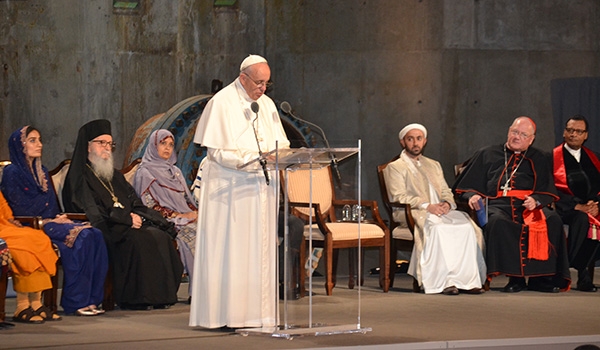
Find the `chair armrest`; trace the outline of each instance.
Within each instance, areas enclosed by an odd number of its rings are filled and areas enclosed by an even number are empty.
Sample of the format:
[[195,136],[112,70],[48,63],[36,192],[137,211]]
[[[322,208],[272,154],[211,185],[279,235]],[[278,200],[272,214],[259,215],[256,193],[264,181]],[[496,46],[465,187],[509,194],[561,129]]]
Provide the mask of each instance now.
[[[332,205],[338,207],[342,207],[345,205],[354,205],[359,203],[358,200],[352,199],[335,199],[337,200],[332,200]],[[376,201],[370,200],[362,200],[360,205],[366,207],[370,208],[378,206],[377,205]]]
[[18,221],[23,224],[28,224],[25,226],[28,226],[36,229],[40,229],[43,227],[42,220],[41,216],[14,216],[14,219]]
[[73,220],[84,221],[88,221],[88,219],[85,213],[64,213],[67,217],[68,219]]
[[462,211],[468,214],[471,219],[480,227],[477,217],[477,214],[475,210],[471,209],[468,203],[468,201],[464,200],[461,196],[457,195],[454,196],[455,202],[457,207],[456,210]]
[[[415,222],[412,213],[411,205],[407,203],[393,202],[389,204],[392,209],[395,208],[404,209],[405,216],[408,227],[411,232],[415,232],[414,231]],[[393,217],[392,220],[393,222]]]
[[[304,208],[311,208],[311,207],[310,203],[302,202],[289,202],[288,204],[291,210],[297,207]],[[312,203],[312,209],[315,214],[316,212],[316,216],[319,217],[321,216],[320,211],[320,205],[317,203]],[[300,212],[296,211],[300,216],[301,220],[308,221],[309,217],[309,215]]]
[[[312,209],[316,215],[313,218],[313,223],[317,223],[319,228],[324,235],[328,235],[329,231],[325,225],[325,220],[322,215],[320,209],[320,205],[317,203],[312,203]],[[289,202],[289,208],[299,207],[306,208],[311,208],[310,203],[302,202]],[[300,218],[306,222],[310,221],[309,220],[309,216],[304,214],[300,214]]]
[[[378,206],[377,201],[373,200],[361,200],[360,205],[365,208],[369,208],[371,211],[371,216],[374,222],[387,232],[389,231],[388,227],[385,223],[381,217]],[[342,200],[332,200],[332,207],[342,207],[345,205],[353,205],[358,204],[358,200],[351,200],[346,199]]]

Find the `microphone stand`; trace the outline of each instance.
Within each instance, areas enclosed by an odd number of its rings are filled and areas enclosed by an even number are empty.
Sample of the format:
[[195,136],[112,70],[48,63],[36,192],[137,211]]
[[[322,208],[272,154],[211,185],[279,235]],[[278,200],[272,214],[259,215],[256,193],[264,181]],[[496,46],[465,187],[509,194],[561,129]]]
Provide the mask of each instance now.
[[255,139],[256,140],[260,158],[259,160],[259,164],[261,165],[267,186],[270,185],[270,180],[269,173],[268,173],[266,165],[267,165],[267,160],[263,157],[263,153],[261,150],[260,145],[255,127],[254,126],[254,122],[257,122],[258,118],[258,116],[259,106],[257,102],[252,102],[251,107],[252,111],[256,114],[256,116],[252,122],[251,122],[254,133]]
[[[281,110],[285,113],[291,116],[297,120],[307,124],[313,127],[319,131],[325,143],[327,148],[330,149],[330,145],[322,128],[317,125],[313,123],[298,117],[292,112],[290,104],[286,100],[280,104]],[[338,167],[338,161],[335,155],[330,151],[329,154],[331,161],[331,165],[334,172],[335,177],[338,188],[342,189],[341,174]]]

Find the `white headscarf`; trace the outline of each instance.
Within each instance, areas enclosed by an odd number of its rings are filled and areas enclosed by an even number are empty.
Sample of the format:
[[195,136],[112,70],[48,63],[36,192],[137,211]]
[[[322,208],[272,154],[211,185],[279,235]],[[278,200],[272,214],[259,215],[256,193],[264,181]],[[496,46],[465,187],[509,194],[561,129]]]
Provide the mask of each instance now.
[[416,129],[420,130],[424,133],[424,137],[427,138],[427,129],[422,125],[417,123],[413,123],[404,127],[399,133],[399,139],[402,140],[407,133],[411,130]]

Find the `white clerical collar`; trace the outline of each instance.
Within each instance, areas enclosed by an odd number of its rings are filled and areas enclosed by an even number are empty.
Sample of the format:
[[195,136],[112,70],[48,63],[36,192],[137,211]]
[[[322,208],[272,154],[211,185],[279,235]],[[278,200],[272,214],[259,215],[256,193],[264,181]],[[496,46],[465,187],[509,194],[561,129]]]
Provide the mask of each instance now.
[[251,98],[250,97],[241,83],[239,76],[235,81],[235,85],[237,89],[239,95],[242,100],[245,101],[246,104],[249,104],[256,101]]
[[515,154],[519,154],[522,152],[520,151],[514,151],[509,148],[507,144],[505,144],[505,150],[509,150],[509,151],[514,153]]
[[581,148],[577,149],[578,150],[573,149],[570,147],[565,143],[564,146],[567,151],[578,161],[576,162],[580,162],[581,154]]

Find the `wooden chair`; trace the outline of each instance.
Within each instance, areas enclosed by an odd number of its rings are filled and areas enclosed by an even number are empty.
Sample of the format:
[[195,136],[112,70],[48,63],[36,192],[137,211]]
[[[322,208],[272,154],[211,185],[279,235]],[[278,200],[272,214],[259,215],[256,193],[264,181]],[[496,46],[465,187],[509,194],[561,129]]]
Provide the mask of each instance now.
[[119,171],[121,171],[127,181],[132,185],[134,180],[135,174],[142,160],[142,158],[136,158],[128,165]]
[[[470,208],[467,201],[465,201],[455,194],[454,196],[455,202],[457,206],[457,209],[465,212],[469,214],[470,218],[481,227],[478,220],[476,212]],[[457,179],[460,175],[466,168],[471,160],[471,157],[465,161],[454,165],[454,171],[455,179]]]
[[[312,214],[312,235],[313,245],[323,247],[326,270],[326,281],[325,286],[327,295],[331,295],[336,282],[337,254],[338,250],[344,248],[356,249],[359,245],[359,225],[355,222],[339,222],[336,218],[335,210],[347,205],[353,205],[358,204],[358,200],[336,200],[334,186],[330,166],[320,168],[312,170],[312,183],[313,189],[312,210],[309,203],[310,191],[310,170],[305,168],[287,171],[287,183],[289,204],[293,214],[307,221]],[[379,260],[380,270],[384,272],[380,274],[380,285],[385,293],[389,291],[389,269],[390,265],[389,256],[390,244],[389,231],[380,216],[377,203],[373,201],[362,200],[360,205],[371,213],[371,219],[360,224],[360,247],[379,247]],[[349,283],[349,288],[353,288],[353,254],[351,249],[350,259],[352,259]],[[301,267],[306,259],[306,246],[302,244],[300,254]],[[304,292],[304,282],[306,274],[302,273],[300,280],[300,290]],[[310,227],[306,224],[304,233],[305,241],[309,239]],[[285,175],[281,184],[285,187]]]
[[[414,243],[414,218],[413,218],[410,205],[406,203],[390,202],[384,174],[384,170],[390,162],[396,161],[399,157],[398,155],[388,162],[377,166],[378,176],[381,194],[385,207],[390,219],[390,229],[391,233],[390,237],[391,245],[390,254],[391,266],[389,274],[390,284],[391,288],[393,285],[397,264],[395,263],[398,250],[407,251],[412,251]],[[413,292],[419,293],[420,289],[418,281],[413,277]],[[404,220],[400,219],[404,216]]]

